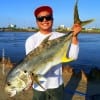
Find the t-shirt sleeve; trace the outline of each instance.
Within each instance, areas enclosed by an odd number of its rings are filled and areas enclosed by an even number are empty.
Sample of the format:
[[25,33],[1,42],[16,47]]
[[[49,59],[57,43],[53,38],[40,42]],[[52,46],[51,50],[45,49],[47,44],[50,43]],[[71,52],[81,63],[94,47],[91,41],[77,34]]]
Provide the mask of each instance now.
[[25,51],[26,55],[31,51],[33,50],[33,45],[31,39],[27,39],[25,43]]
[[68,57],[74,59],[75,61],[78,57],[79,51],[79,44],[75,45],[76,44],[71,44],[69,51]]

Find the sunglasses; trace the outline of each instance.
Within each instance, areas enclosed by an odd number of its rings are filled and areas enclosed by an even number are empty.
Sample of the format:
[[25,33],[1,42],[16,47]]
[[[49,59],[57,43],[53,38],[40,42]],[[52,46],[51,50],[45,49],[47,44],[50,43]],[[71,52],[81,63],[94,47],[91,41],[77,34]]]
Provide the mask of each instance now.
[[45,18],[46,21],[54,20],[53,19],[52,15],[46,15],[48,16],[44,16],[36,17],[36,19],[37,21],[42,22],[43,22]]

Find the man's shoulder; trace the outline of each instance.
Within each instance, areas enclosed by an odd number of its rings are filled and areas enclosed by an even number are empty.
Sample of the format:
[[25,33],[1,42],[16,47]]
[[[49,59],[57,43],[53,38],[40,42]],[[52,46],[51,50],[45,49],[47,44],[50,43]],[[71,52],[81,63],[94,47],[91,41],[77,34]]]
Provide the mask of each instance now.
[[28,37],[26,41],[30,41],[36,39],[34,38],[38,35],[38,31],[37,33],[35,33]]
[[64,33],[56,32],[52,32],[52,34],[50,38],[51,39],[52,39],[60,37],[64,35]]
[[53,35],[59,36],[63,36],[64,34],[65,33],[56,32],[52,32]]

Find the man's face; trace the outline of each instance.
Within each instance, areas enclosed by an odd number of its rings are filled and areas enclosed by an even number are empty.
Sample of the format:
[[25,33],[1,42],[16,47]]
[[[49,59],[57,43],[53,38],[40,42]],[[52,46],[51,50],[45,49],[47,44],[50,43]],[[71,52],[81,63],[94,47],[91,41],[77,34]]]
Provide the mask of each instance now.
[[43,11],[38,14],[36,19],[38,27],[39,27],[40,31],[46,31],[50,32],[52,29],[53,19],[49,12],[45,11]]

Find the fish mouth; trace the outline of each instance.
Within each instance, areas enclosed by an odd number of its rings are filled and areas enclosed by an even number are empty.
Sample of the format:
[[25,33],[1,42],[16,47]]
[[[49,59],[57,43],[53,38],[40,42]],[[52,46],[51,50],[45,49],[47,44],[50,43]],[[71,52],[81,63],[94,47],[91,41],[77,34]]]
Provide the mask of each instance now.
[[17,90],[13,90],[9,92],[8,91],[8,96],[11,97],[15,96],[17,92],[15,91]]
[[5,91],[8,96],[11,97],[15,96],[17,92],[15,89],[9,89],[9,87],[5,87]]

